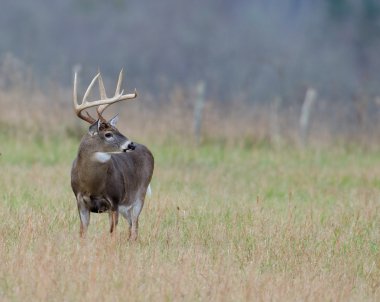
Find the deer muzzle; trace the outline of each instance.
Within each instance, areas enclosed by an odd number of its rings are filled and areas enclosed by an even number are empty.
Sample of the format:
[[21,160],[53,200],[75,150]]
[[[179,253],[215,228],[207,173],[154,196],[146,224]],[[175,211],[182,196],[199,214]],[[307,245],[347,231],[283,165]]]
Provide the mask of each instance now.
[[129,141],[127,141],[127,142],[123,144],[121,148],[123,152],[126,152],[135,150],[136,146],[133,142]]

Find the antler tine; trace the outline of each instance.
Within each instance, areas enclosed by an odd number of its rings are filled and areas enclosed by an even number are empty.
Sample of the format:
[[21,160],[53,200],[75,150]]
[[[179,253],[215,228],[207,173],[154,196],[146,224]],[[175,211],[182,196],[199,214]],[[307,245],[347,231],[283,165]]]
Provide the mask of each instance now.
[[[123,78],[123,68],[122,68],[119,74],[117,85],[115,92],[115,96],[119,94],[120,94],[122,95],[123,91],[120,93],[120,90]],[[133,94],[128,94],[123,96],[122,100],[128,99],[132,99],[137,97],[137,92],[136,87]]]
[[101,99],[107,99],[106,91],[104,85],[101,74],[98,79],[99,85],[99,91]]
[[120,92],[121,85],[123,77],[123,68],[122,68],[119,74],[117,85],[115,92],[115,95],[119,94]]
[[[101,74],[98,79],[99,89],[99,93],[102,100],[108,99],[107,98],[106,91],[105,89],[103,80]],[[101,114],[102,112],[108,105],[101,105],[97,108],[97,112],[99,119],[101,119],[103,121],[105,120]],[[104,107],[104,109],[100,109],[103,107]]]
[[83,98],[82,104],[86,103],[86,100],[95,82],[99,77],[100,75],[100,71],[93,79],[87,89]]
[[93,124],[96,120],[88,114],[88,112],[86,112],[88,116],[84,116],[82,113],[83,110],[87,108],[85,107],[81,108],[84,102],[84,100],[81,105],[78,104],[77,89],[77,72],[75,72],[74,76],[74,80],[73,99],[73,104],[74,110],[79,118],[80,118],[92,124],[92,122]]

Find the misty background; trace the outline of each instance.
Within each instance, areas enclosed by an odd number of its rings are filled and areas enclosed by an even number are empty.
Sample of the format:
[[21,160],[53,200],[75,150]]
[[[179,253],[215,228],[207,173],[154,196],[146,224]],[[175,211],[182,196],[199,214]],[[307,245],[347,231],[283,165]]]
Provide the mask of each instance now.
[[33,74],[34,81],[43,88],[46,82],[54,82],[71,89],[74,68],[79,70],[85,84],[100,70],[114,82],[121,67],[126,69],[126,82],[129,89],[137,88],[140,93],[151,96],[158,102],[165,102],[177,88],[192,92],[200,81],[205,84],[205,98],[224,106],[228,104],[243,104],[273,107],[275,101],[279,111],[292,108],[299,113],[308,88],[314,88],[318,96],[316,113],[321,122],[325,116],[335,128],[343,128],[367,125],[364,131],[373,131],[378,120],[380,107],[380,1],[374,0],[276,0],[241,0],[177,1],[173,0],[145,1],[113,0],[109,1],[91,0],[52,1],[40,0],[2,0],[0,14],[0,88],[5,89],[12,83],[16,69],[22,68]]

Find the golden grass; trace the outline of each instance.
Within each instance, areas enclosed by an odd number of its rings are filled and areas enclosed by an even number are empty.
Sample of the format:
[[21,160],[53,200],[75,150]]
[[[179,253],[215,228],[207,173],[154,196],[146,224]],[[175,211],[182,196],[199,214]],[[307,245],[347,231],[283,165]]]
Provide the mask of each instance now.
[[[140,219],[140,240],[136,243],[127,242],[126,222],[121,221],[115,238],[108,236],[108,215],[92,215],[88,238],[81,241],[78,235],[79,224],[74,197],[69,186],[70,157],[75,155],[76,141],[67,140],[58,146],[62,153],[56,160],[28,158],[29,150],[40,155],[54,151],[57,146],[48,143],[40,150],[34,149],[33,143],[25,149],[17,148],[18,142],[2,152],[1,167],[7,173],[0,176],[0,189],[2,193],[0,264],[0,295],[2,301],[100,301],[165,301],[180,300],[247,301],[251,300],[268,301],[329,301],[374,301],[380,298],[380,261],[379,246],[380,238],[379,171],[373,164],[378,157],[374,154],[353,154],[337,151],[331,153],[307,152],[301,153],[291,150],[221,148],[207,145],[199,148],[184,148],[180,145],[152,145],[156,158],[156,169],[153,182],[153,197],[147,200]],[[7,152],[12,149],[17,151],[11,155]]]

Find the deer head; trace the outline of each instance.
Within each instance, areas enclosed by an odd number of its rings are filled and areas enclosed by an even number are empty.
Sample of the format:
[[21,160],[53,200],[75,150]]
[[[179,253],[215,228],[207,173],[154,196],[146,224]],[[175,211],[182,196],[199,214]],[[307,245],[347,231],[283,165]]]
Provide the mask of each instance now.
[[[133,94],[123,94],[123,91],[120,92],[120,88],[123,75],[123,70],[121,70],[118,80],[114,96],[110,98],[107,97],[103,81],[100,72],[95,76],[88,87],[83,97],[81,104],[78,104],[77,95],[77,73],[75,73],[74,80],[74,86],[73,103],[75,112],[78,117],[91,124],[88,133],[84,138],[84,147],[96,150],[95,159],[102,162],[108,160],[110,157],[109,153],[115,153],[131,151],[135,148],[134,143],[128,140],[124,135],[120,133],[116,127],[116,124],[118,120],[118,115],[107,121],[102,115],[105,109],[112,104],[121,101],[135,99],[137,96],[136,90]],[[98,81],[101,100],[98,100],[89,102],[87,99],[97,79]],[[85,110],[92,107],[97,107],[96,111],[98,115],[98,119],[94,118]],[[84,110],[87,115],[82,115]]]

